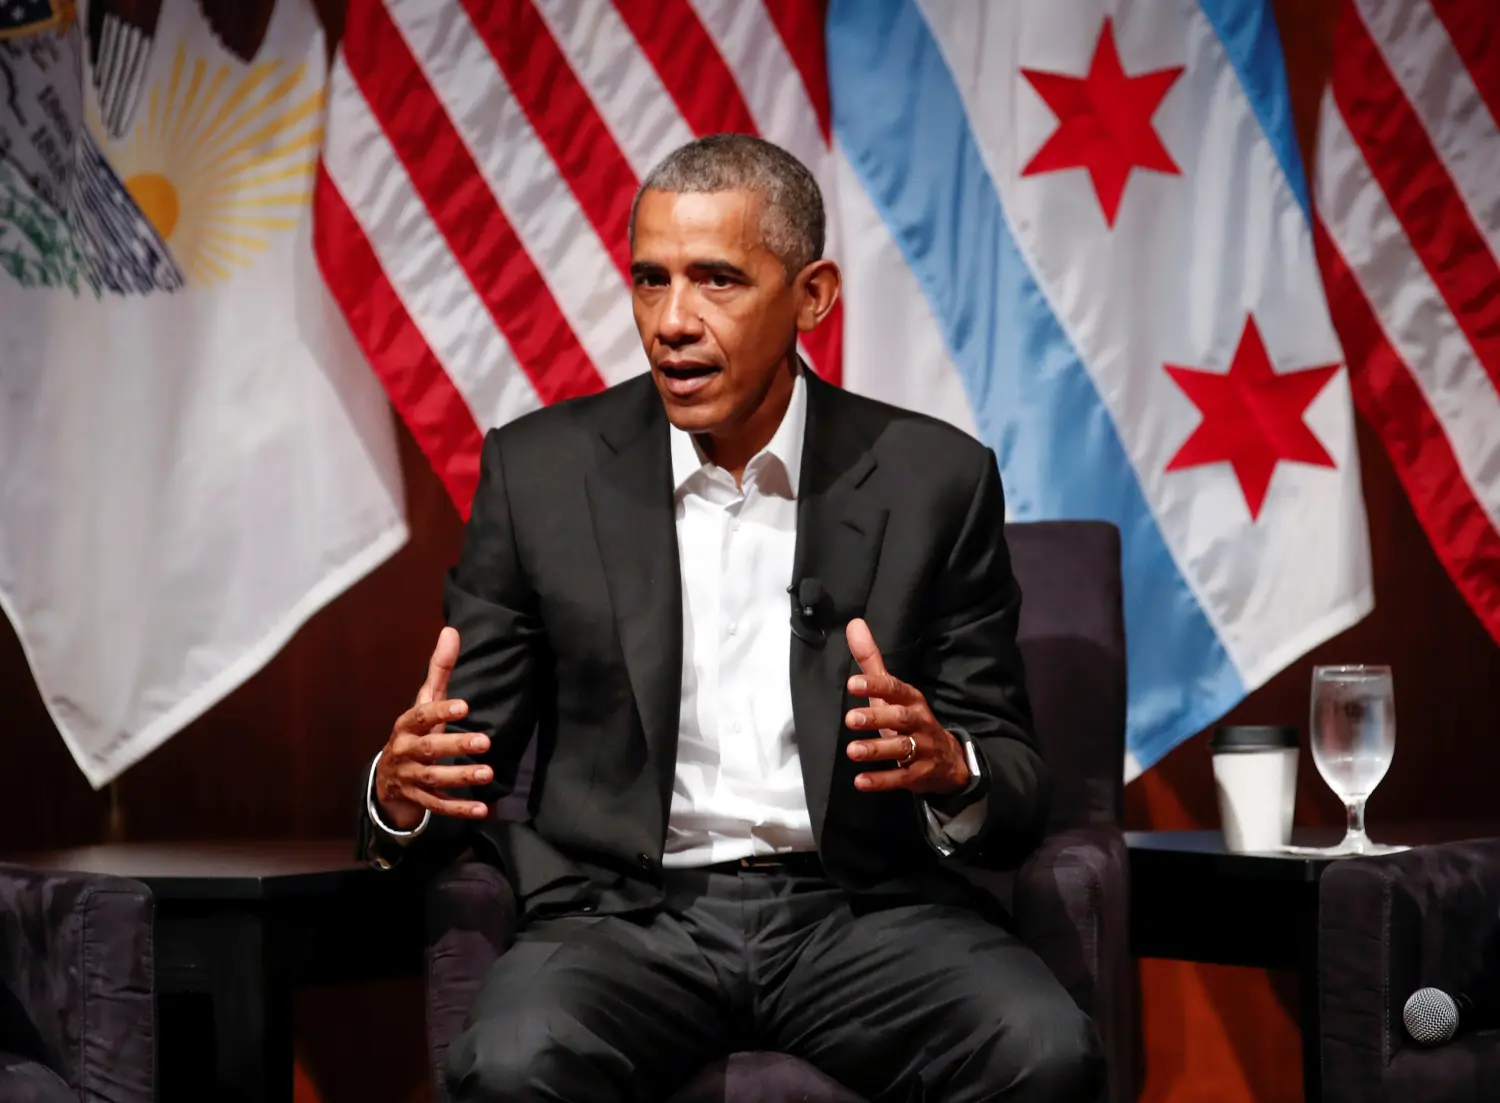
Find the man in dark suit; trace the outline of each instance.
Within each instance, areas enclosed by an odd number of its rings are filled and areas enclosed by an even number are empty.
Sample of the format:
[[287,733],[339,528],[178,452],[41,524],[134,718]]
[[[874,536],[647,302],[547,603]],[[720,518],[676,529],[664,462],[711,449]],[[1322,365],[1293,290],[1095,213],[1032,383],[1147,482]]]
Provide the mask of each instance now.
[[[364,838],[377,861],[464,840],[504,866],[525,911],[520,937],[487,979],[446,1070],[457,1100],[662,1100],[701,1065],[732,1048],[779,1049],[801,1056],[871,1100],[1086,1100],[1096,1096],[1103,1076],[1093,1027],[1037,957],[995,921],[947,858],[995,866],[1017,863],[1037,842],[1046,817],[1046,773],[1034,747],[1016,633],[1020,597],[1004,543],[1002,491],[994,454],[954,428],[822,384],[798,359],[795,341],[826,318],[840,291],[839,269],[822,257],[824,214],[815,180],[790,154],[752,137],[722,135],[678,149],[646,178],[632,216],[633,303],[651,373],[598,395],[542,410],[489,433],[462,555],[447,584],[445,628],[416,707],[402,716],[372,768]],[[535,774],[525,822],[496,822],[494,803],[513,788],[523,749],[536,738]]]

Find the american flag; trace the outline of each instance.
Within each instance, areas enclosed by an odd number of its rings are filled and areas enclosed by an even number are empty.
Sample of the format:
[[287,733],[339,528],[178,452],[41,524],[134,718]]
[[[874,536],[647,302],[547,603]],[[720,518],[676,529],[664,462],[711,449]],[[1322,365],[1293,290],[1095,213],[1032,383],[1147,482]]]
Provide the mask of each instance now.
[[1380,435],[1433,546],[1457,586],[1495,639],[1500,642],[1500,260],[1500,5],[1490,0],[1349,0],[1337,23],[1332,78],[1323,101],[1316,169],[1317,246],[1334,320],[1346,354],[1357,406]]
[[[315,245],[322,270],[361,347],[460,510],[467,513],[475,485],[482,432],[537,407],[591,392],[645,370],[627,288],[629,210],[640,180],[659,159],[697,135],[727,131],[760,134],[797,154],[833,196],[829,96],[824,43],[824,4],[809,0],[353,0],[330,88],[329,124],[315,200]],[[820,375],[841,379],[841,312],[806,338],[804,351]],[[830,255],[837,255],[838,221],[830,218]]]

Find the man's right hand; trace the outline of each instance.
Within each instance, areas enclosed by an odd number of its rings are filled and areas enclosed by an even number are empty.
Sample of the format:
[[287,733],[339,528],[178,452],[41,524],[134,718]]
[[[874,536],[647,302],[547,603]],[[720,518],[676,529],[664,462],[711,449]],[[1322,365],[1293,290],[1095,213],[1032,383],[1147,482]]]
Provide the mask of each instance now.
[[385,823],[399,831],[411,830],[421,822],[425,811],[471,820],[483,819],[488,811],[486,804],[451,799],[445,794],[451,789],[486,783],[494,776],[490,767],[483,765],[438,765],[441,759],[485,752],[491,741],[481,733],[446,733],[446,723],[467,715],[466,702],[447,699],[448,682],[459,654],[459,633],[451,627],[443,628],[430,661],[428,674],[413,707],[398,718],[376,769],[375,794]]

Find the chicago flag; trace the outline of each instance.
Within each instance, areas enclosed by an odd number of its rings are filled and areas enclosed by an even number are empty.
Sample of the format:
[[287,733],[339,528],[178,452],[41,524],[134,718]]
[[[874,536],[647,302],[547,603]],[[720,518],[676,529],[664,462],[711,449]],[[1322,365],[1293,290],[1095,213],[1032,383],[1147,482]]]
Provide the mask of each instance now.
[[[1103,518],[1122,532],[1129,671],[1129,773],[1148,767],[1308,649],[1359,620],[1372,606],[1367,538],[1348,385],[1315,260],[1304,171],[1294,139],[1284,67],[1269,3],[1258,0],[1044,0],[999,4],[904,0],[834,0],[827,30],[835,138],[854,178],[842,194],[863,190],[897,248],[846,309],[851,332],[876,311],[888,328],[935,329],[969,409],[933,413],[972,418],[978,435],[997,450],[1014,519]],[[870,371],[903,371],[898,359]],[[906,294],[913,275],[923,294]]]

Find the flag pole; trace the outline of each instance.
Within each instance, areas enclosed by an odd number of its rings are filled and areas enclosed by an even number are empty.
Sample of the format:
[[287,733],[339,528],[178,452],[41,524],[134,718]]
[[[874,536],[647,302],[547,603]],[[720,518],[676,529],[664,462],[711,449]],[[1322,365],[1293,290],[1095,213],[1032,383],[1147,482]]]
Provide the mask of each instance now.
[[106,843],[116,843],[123,842],[125,838],[125,823],[119,783],[117,779],[107,786],[109,803],[104,834]]

